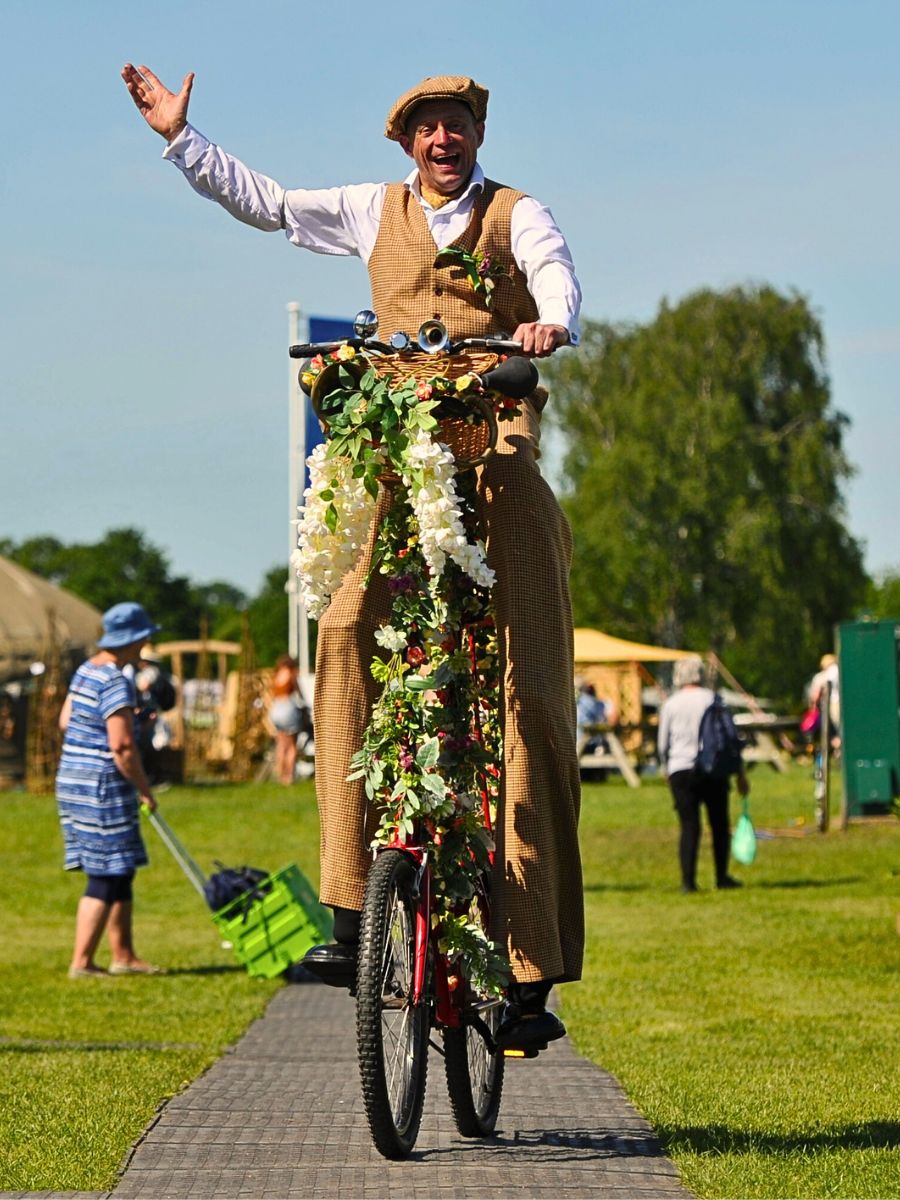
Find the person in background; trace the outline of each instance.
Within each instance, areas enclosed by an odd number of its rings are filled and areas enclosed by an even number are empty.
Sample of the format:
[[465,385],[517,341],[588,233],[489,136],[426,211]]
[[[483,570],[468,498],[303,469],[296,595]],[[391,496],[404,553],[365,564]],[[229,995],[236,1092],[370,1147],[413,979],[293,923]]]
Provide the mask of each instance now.
[[[64,738],[56,782],[56,794],[64,844],[64,869],[83,871],[87,877],[86,889],[78,905],[74,947],[68,974],[72,979],[97,976],[160,973],[160,969],[140,958],[134,948],[132,925],[132,884],[136,869],[148,861],[139,826],[140,803],[155,811],[156,803],[142,763],[135,735],[135,692],[123,669],[138,662],[143,645],[160,627],[152,622],[140,604],[125,601],[110,608],[103,616],[103,631],[96,654],[80,666],[73,677],[59,719]],[[113,958],[108,971],[96,964],[95,955],[105,930]]]
[[808,696],[810,708],[819,709],[826,688],[830,688],[828,707],[829,732],[833,749],[837,750],[840,746],[840,684],[838,660],[834,654],[826,653],[821,657],[819,670],[813,677],[809,686]]
[[615,705],[611,700],[598,698],[594,684],[582,682],[579,687],[576,705],[577,751],[579,757],[591,748],[591,742],[603,743],[602,736],[595,731],[593,727],[604,724],[615,724],[619,716]]
[[[677,660],[674,669],[675,692],[666,699],[660,711],[658,734],[658,751],[660,766],[668,781],[680,823],[679,859],[681,871],[681,892],[697,893],[696,872],[701,831],[700,808],[705,807],[711,833],[716,885],[720,889],[731,889],[743,886],[728,873],[730,850],[730,833],[728,807],[729,779],[705,775],[695,769],[700,747],[700,726],[705,713],[715,699],[715,692],[702,685],[704,665],[699,655]],[[742,768],[737,777],[738,792],[743,796],[749,793],[749,784]]]
[[269,718],[276,731],[276,773],[281,784],[288,785],[294,783],[297,755],[297,738],[309,722],[307,709],[299,689],[298,664],[290,655],[284,654],[277,660],[271,686],[272,699],[269,709]]
[[175,707],[177,696],[174,685],[169,677],[160,668],[158,656],[150,649],[145,647],[133,673],[136,696],[136,728],[142,761],[148,778],[153,786],[162,784],[161,753],[171,742],[172,731],[163,715]]

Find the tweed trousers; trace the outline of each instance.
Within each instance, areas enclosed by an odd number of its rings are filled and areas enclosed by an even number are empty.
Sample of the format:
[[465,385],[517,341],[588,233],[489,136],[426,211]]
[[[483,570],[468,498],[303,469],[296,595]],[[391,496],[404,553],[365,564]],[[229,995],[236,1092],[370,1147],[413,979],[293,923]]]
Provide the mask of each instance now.
[[[572,617],[568,581],[572,540],[568,523],[536,463],[537,413],[527,402],[518,418],[500,423],[497,452],[479,468],[478,495],[489,563],[498,577],[493,591],[503,681],[501,706],[504,758],[498,810],[492,913],[494,939],[506,944],[516,981],[571,981],[581,977],[584,933],[582,878],[577,832],[581,792],[576,754]],[[367,547],[356,569],[345,578],[319,623],[316,670],[316,783],[321,825],[321,902],[353,909],[361,908],[377,818],[360,781],[346,782],[350,759],[360,746],[378,690],[368,667],[377,649],[373,632],[387,620],[391,605],[385,578],[376,573],[365,591],[361,586],[370,562],[376,528],[391,500],[381,495]]]

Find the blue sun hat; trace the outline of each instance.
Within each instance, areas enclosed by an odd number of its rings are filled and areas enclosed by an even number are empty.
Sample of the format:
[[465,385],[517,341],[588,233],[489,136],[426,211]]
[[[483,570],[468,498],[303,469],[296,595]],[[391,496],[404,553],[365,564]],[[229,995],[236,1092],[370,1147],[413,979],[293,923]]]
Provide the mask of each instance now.
[[135,602],[122,602],[113,606],[103,614],[103,635],[98,641],[98,646],[103,649],[117,649],[147,639],[160,630],[160,626],[151,621],[142,605]]

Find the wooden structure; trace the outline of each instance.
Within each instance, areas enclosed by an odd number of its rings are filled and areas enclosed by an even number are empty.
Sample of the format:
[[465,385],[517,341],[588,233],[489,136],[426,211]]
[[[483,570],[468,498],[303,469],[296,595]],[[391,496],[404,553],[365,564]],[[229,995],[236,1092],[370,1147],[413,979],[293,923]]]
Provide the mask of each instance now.
[[[649,664],[669,664],[699,652],[640,644],[617,638],[589,628],[576,628],[574,634],[576,675],[580,681],[592,683],[599,696],[611,699],[617,705],[619,717],[615,727],[597,726],[606,743],[606,749],[581,755],[580,767],[619,770],[632,788],[641,784],[634,765],[646,756],[655,754],[655,726],[645,721],[641,697],[645,685],[660,686],[649,670]],[[697,655],[706,661],[712,674],[718,675],[735,693],[747,711],[734,714],[738,728],[751,736],[742,756],[746,763],[764,763],[779,771],[785,772],[784,751],[791,748],[786,732],[796,727],[796,718],[779,718],[764,710],[762,701],[748,693],[712,651]]]
[[58,723],[67,688],[63,676],[61,650],[55,615],[51,608],[47,614],[48,639],[43,652],[43,671],[35,677],[34,689],[31,694],[28,713],[25,773],[25,785],[28,792],[40,795],[53,794],[62,743],[62,734]]
[[237,675],[237,689],[233,726],[231,730],[232,748],[229,772],[230,779],[235,782],[245,782],[253,779],[273,740],[267,724],[268,692],[266,676],[257,669],[255,649],[250,632],[248,619],[245,612],[242,621],[241,651]]
[[[201,637],[200,639],[167,642],[154,645],[150,651],[151,655],[171,661],[171,673],[176,685],[177,699],[175,709],[165,715],[173,731],[172,749],[183,759],[183,774],[185,778],[202,778],[222,771],[230,759],[232,751],[233,708],[236,704],[237,676],[230,668],[232,660],[241,656],[241,644],[234,642]],[[196,668],[189,682],[195,685],[195,703],[189,707],[186,703],[185,690],[187,659],[196,658]]]
[[656,685],[656,681],[647,668],[647,663],[668,663],[693,655],[691,651],[652,646],[617,638],[590,628],[579,627],[574,630],[574,655],[576,677],[583,682],[593,684],[599,697],[611,700],[619,711],[616,727],[598,726],[596,731],[603,736],[606,748],[583,754],[579,760],[581,768],[618,770],[630,787],[640,787],[640,778],[635,768],[635,760],[639,758],[645,737],[643,722],[642,692],[646,684]]

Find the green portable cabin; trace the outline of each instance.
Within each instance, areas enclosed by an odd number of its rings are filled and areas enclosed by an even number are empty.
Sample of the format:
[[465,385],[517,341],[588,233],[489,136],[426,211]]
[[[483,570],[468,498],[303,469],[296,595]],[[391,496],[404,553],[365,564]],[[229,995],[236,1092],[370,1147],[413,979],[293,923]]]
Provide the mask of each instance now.
[[852,816],[876,814],[889,811],[894,798],[900,795],[900,652],[900,622],[893,620],[859,620],[840,624],[838,631],[838,647],[843,777],[848,815]]

